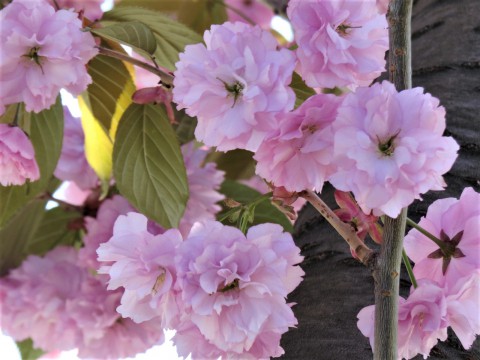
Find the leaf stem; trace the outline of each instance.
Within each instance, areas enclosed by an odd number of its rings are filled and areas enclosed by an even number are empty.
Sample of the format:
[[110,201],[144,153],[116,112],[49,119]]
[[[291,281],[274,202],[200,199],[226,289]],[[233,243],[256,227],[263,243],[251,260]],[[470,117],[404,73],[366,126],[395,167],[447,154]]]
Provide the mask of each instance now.
[[174,76],[171,74],[156,67],[122,53],[106,48],[100,46],[96,46],[100,54],[128,62],[134,65],[144,69],[160,77],[162,84],[167,88],[172,88]]
[[403,249],[402,252],[402,258],[404,263],[409,277],[411,282],[414,287],[415,288],[419,287],[418,286],[410,261],[405,251],[405,249]]
[[299,193],[299,195],[308,201],[330,224],[348,244],[352,250],[354,250],[360,261],[366,265],[368,265],[374,254],[374,251],[364,244],[364,243],[357,235],[354,228],[350,225],[342,221],[323,201],[316,193],[310,190],[306,190]]

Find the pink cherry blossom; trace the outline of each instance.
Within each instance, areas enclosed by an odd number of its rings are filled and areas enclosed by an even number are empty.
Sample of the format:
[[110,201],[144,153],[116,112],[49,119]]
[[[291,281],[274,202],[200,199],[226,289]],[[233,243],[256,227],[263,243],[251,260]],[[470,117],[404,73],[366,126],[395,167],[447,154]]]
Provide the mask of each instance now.
[[13,270],[5,277],[0,280],[0,301],[2,305],[1,328],[18,341],[31,338],[35,346],[46,351],[79,349],[79,357],[91,357],[109,359],[130,356],[146,350],[155,344],[163,342],[163,330],[157,323],[136,324],[129,320],[120,320],[119,314],[115,310],[119,303],[121,293],[108,291],[101,279],[94,276],[90,270],[78,264],[77,252],[74,248],[61,246],[47,253],[43,258],[31,255],[22,264],[19,268]]
[[[269,29],[271,21],[274,15],[273,9],[269,6],[261,1],[255,0],[225,0],[225,4],[227,5],[227,14],[229,21],[234,22],[238,21],[247,23],[246,17],[250,20],[257,25],[265,29]],[[245,16],[245,17],[241,16],[238,12]],[[236,11],[232,10],[235,9]]]
[[119,216],[115,223],[112,236],[107,242],[100,245],[97,251],[99,261],[107,263],[100,268],[99,273],[109,275],[108,290],[114,290],[122,286],[125,290],[120,305],[116,310],[124,317],[130,317],[136,322],[142,322],[160,316],[163,327],[171,327],[172,320],[178,312],[175,306],[175,295],[173,288],[176,278],[174,260],[177,246],[182,242],[181,233],[175,228],[155,236],[149,232],[147,227],[148,219],[141,214],[131,212],[126,215]]
[[[58,6],[62,9],[73,9],[78,12],[83,11],[83,15],[90,20],[95,21],[93,20],[98,20],[102,17],[103,13],[101,5],[105,0],[56,0]],[[54,6],[53,0],[49,0],[49,3]]]
[[34,181],[40,179],[40,172],[35,157],[35,151],[31,142],[27,135],[24,133],[22,129],[16,126],[11,126],[7,124],[0,124],[0,183],[2,186],[17,185],[23,185],[27,180]]
[[101,244],[106,242],[112,237],[114,224],[117,219],[120,215],[124,215],[135,210],[128,202],[126,199],[118,195],[117,195],[109,199],[105,200],[100,206],[97,212],[96,218],[90,217],[85,217],[86,233],[83,238],[84,246],[80,249],[79,254],[80,261],[86,266],[96,270],[100,267],[100,263],[97,260],[97,255],[96,251]]
[[333,153],[331,125],[336,117],[341,98],[331,95],[319,94],[312,97],[291,113],[277,115],[280,119],[278,130],[267,138],[258,149],[254,157],[257,161],[256,173],[272,183],[277,187],[283,186],[289,191],[315,190],[320,192],[326,179],[333,173],[336,167],[332,161]]
[[210,146],[216,146],[218,150],[224,151],[239,148],[255,151],[269,131],[273,130],[277,123],[273,113],[292,110],[296,96],[289,86],[295,64],[294,54],[286,49],[277,50],[278,44],[273,35],[257,26],[253,27],[241,22],[232,23],[228,22],[221,25],[214,25],[204,35],[205,44],[190,45],[185,48],[185,52],[180,54],[180,61],[176,63],[173,97],[178,109],[186,109],[187,114],[199,118],[195,133],[197,139]]
[[[426,360],[432,348],[437,344],[438,340],[444,341],[447,337],[447,302],[442,288],[433,282],[425,281],[420,281],[418,287],[410,295],[407,300],[400,297],[399,302],[398,337],[398,359],[410,359],[421,353]],[[357,325],[363,335],[369,338],[372,350],[374,346],[374,318],[375,306],[373,305],[362,309],[357,316],[358,320]]]
[[219,191],[221,183],[224,181],[224,172],[217,169],[215,163],[211,162],[204,164],[208,151],[206,147],[195,148],[195,144],[192,142],[182,146],[182,153],[186,167],[189,190],[189,198],[187,202],[185,213],[180,221],[179,229],[183,236],[187,236],[195,222],[207,220],[215,220],[215,215],[222,209],[217,203],[225,198]]
[[[426,216],[420,220],[419,225],[427,231],[441,240],[447,240],[444,242],[451,254],[443,254],[438,245],[416,230],[411,229],[405,238],[404,243],[407,254],[415,263],[413,270],[417,279],[425,278],[433,280],[442,285],[453,286],[459,279],[469,275],[480,268],[480,195],[471,188],[466,188],[462,193],[460,199],[448,198],[435,201],[429,206]],[[457,242],[452,242],[455,238]]]
[[[187,321],[192,324],[184,326],[188,329],[185,336],[192,338],[203,336],[208,344],[213,345],[225,356],[231,358],[264,358],[281,355],[283,351],[279,345],[280,336],[297,323],[289,305],[285,301],[285,296],[300,283],[303,271],[295,266],[302,258],[290,235],[283,232],[281,226],[270,224],[264,224],[251,227],[246,236],[237,229],[212,221],[195,224],[189,236],[180,246],[177,257],[177,284],[182,291],[181,295],[185,307],[184,312]],[[182,340],[183,333],[180,329],[176,336],[184,347],[188,345],[188,340]],[[192,343],[189,349],[182,349],[183,353],[192,352],[196,356]],[[192,330],[194,324],[198,329]]]
[[469,349],[472,345],[477,335],[480,335],[480,269],[477,269],[466,277],[459,279],[450,287],[446,287],[445,291],[447,298],[447,311],[448,323],[458,337],[465,349]]
[[416,199],[420,199],[420,195],[430,190],[442,190],[446,185],[442,176],[450,169],[456,158],[459,147],[453,138],[441,136],[445,129],[445,109],[439,105],[439,101],[428,94],[424,94],[422,88],[409,89],[398,93],[391,83],[385,81],[368,88],[358,88],[356,92],[347,95],[338,111],[338,117],[332,126],[334,135],[334,161],[338,167],[336,172],[329,179],[333,186],[342,191],[351,191],[364,213],[377,216],[385,214],[391,217],[397,217],[403,207],[410,205]]
[[151,103],[164,104],[166,112],[169,119],[172,124],[176,123],[175,119],[174,112],[172,105],[172,93],[163,86],[157,86],[153,87],[149,87],[140,89],[135,92],[132,96],[132,102],[139,104],[146,104]]
[[27,111],[39,112],[51,106],[55,101],[61,88],[65,88],[74,95],[79,95],[91,81],[85,66],[87,62],[97,54],[94,38],[89,32],[81,31],[82,25],[75,12],[64,10],[57,11],[45,1],[15,0],[0,11],[0,115],[4,112],[4,105],[20,102],[25,102]]
[[316,1],[290,0],[287,13],[293,27],[296,42],[298,46],[296,53],[299,60],[298,71],[309,86],[330,88],[354,85],[359,86],[367,86],[385,70],[385,53],[388,48],[388,34],[386,16],[378,13],[377,5],[375,0],[354,1],[350,0],[326,1]]
[[64,134],[61,155],[54,173],[57,178],[66,181],[74,181],[79,188],[85,190],[92,189],[98,185],[98,178],[85,157],[85,138],[80,119],[73,117],[67,107],[64,107]]

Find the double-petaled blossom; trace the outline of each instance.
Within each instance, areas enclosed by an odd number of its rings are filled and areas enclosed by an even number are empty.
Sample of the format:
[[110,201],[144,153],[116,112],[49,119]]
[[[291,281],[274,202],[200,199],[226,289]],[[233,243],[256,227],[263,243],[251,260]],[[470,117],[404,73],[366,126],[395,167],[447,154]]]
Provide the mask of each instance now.
[[15,0],[0,11],[0,115],[4,112],[4,105],[20,102],[25,102],[27,111],[38,112],[51,106],[55,101],[62,87],[76,96],[85,90],[91,79],[86,70],[86,63],[97,54],[94,38],[90,33],[82,31],[82,24],[76,13],[66,10],[57,11],[44,0],[35,1],[27,0]]
[[185,109],[187,115],[198,117],[198,124],[195,131],[196,138],[210,146],[215,146],[222,151],[240,148],[255,151],[268,133],[277,127],[277,121],[273,114],[294,109],[295,94],[289,86],[295,65],[295,57],[288,49],[277,50],[277,42],[273,35],[257,26],[253,27],[241,22],[232,23],[228,22],[221,25],[214,25],[204,35],[205,44],[190,45],[185,48],[185,52],[180,54],[180,61],[176,63],[173,97],[179,109]]
[[333,155],[333,134],[330,126],[336,118],[338,108],[342,99],[333,95],[318,94],[309,99],[293,112],[276,115],[279,119],[278,129],[267,138],[258,149],[254,157],[257,161],[256,173],[272,183],[277,187],[283,186],[288,191],[316,190],[320,192],[326,179],[335,171],[336,167],[332,161]]
[[265,29],[270,29],[271,20],[274,16],[273,9],[269,6],[261,1],[257,0],[225,0],[225,4],[227,5],[227,14],[229,21],[234,22],[238,21],[247,23],[251,21],[255,24]]
[[454,286],[459,279],[469,275],[480,268],[480,194],[471,188],[466,188],[462,193],[460,199],[450,198],[437,200],[429,206],[426,216],[420,220],[419,225],[442,242],[443,250],[438,245],[415,229],[410,230],[404,241],[406,251],[408,255],[415,263],[413,270],[416,278],[420,279],[424,278],[433,280],[442,285]]
[[[281,226],[270,224],[257,225],[249,229],[246,236],[240,230],[213,222],[196,223],[188,237],[180,246],[177,257],[177,286],[182,290],[183,318],[174,339],[183,354],[192,353],[193,358],[201,358],[212,355],[216,357],[220,355],[230,358],[267,358],[271,356],[279,356],[284,352],[279,345],[280,336],[290,328],[296,325],[296,320],[289,305],[285,301],[285,297],[300,283],[303,271],[294,265],[300,262],[302,258],[290,235],[283,232]],[[194,338],[205,344],[204,350],[198,351],[197,342],[191,343]]]
[[166,230],[163,234],[153,235],[148,230],[148,219],[142,214],[130,212],[126,216],[120,215],[115,223],[112,237],[105,243],[101,244],[97,250],[98,260],[104,264],[100,269],[98,273],[109,274],[108,289],[113,290],[123,287],[124,291],[120,305],[116,310],[124,317],[130,317],[136,322],[142,322],[157,317],[163,327],[171,327],[178,312],[175,299],[176,294],[173,288],[176,278],[176,274],[174,261],[177,247],[182,241],[182,236],[177,229]]
[[[412,358],[418,354],[422,354],[426,360],[432,348],[437,344],[438,340],[446,340],[447,336],[447,302],[443,289],[433,282],[427,281],[420,281],[418,287],[409,296],[407,300],[400,298],[399,304],[398,327],[398,359],[408,359]],[[369,337],[370,343],[373,349],[374,343],[374,318],[375,306],[373,305],[362,309],[357,316],[358,320],[357,326],[365,337]]]
[[445,185],[442,175],[450,169],[456,158],[459,147],[453,138],[441,136],[445,129],[445,109],[439,105],[439,101],[428,94],[424,94],[422,87],[397,92],[393,84],[385,81],[368,88],[358,88],[355,93],[348,94],[339,108],[337,117],[332,126],[334,137],[333,142],[334,160],[338,170],[328,179],[339,191],[352,191],[363,212],[377,216],[385,214],[391,217],[397,217],[402,208],[409,205],[422,194],[430,190],[442,190]]
[[68,108],[64,107],[64,134],[61,155],[54,173],[58,179],[66,181],[74,181],[77,186],[83,190],[92,189],[98,185],[98,178],[93,170],[87,161],[85,154],[85,138],[80,119],[72,116]]
[[378,13],[377,5],[375,0],[336,0],[318,1],[290,0],[287,12],[293,28],[296,42],[298,46],[296,52],[299,62],[298,71],[309,86],[331,88],[349,86],[367,86],[385,70],[385,53],[388,48],[388,34],[386,16]]
[[35,151],[30,140],[20,127],[15,126],[11,126],[7,124],[0,124],[0,183],[2,186],[17,185],[23,185],[27,180],[34,181],[39,179],[40,175],[39,169],[35,157]]
[[46,351],[78,349],[80,358],[94,358],[110,359],[131,356],[144,351],[156,344],[164,341],[163,331],[158,323],[152,322],[137,324],[128,319],[121,319],[115,309],[118,305],[121,293],[108,291],[102,280],[94,275],[78,261],[76,248],[71,247],[57,247],[43,257],[29,256],[19,268],[13,270],[5,277],[0,280],[0,301],[2,305],[1,328],[17,341],[31,338],[35,347]]

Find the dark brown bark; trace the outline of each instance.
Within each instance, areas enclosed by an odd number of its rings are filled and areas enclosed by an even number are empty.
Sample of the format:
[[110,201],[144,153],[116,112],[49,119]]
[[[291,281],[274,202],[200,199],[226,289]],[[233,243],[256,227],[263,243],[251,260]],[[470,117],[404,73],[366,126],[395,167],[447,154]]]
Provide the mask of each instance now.
[[[417,202],[409,207],[409,217],[416,220],[425,215],[427,207],[436,199],[448,197],[459,197],[465,187],[473,187],[480,192],[480,90],[480,0],[415,0],[414,5],[412,27],[412,44],[413,86],[421,86],[438,98],[447,110],[447,135],[454,137],[460,145],[459,157],[453,168],[445,177],[448,186],[445,191],[425,193],[424,202]],[[290,359],[362,360],[372,358],[372,353],[368,340],[357,329],[356,316],[361,308],[374,303],[373,280],[368,269],[351,257],[347,245],[309,205],[302,212],[296,224],[296,242],[302,249],[305,260],[302,266],[306,273],[304,282],[290,296],[289,301],[298,303],[293,309],[299,321],[298,328],[285,334],[281,340],[286,353],[283,358]],[[451,333],[449,339],[432,350],[430,359],[448,359],[469,360],[480,359],[480,341],[478,337],[471,350],[465,351],[455,336]],[[401,294],[406,297],[411,286],[406,273],[402,272],[400,278]],[[330,206],[334,206],[333,189],[327,186],[322,192],[322,197]]]

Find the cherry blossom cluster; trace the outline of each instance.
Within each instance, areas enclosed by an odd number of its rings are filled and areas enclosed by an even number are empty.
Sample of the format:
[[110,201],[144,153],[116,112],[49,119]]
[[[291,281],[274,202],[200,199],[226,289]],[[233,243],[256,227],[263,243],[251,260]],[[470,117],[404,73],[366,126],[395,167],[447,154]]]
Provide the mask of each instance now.
[[[312,83],[316,77],[333,80],[325,84],[311,85],[329,87],[355,85],[355,91],[341,96],[326,94],[314,95],[294,110],[289,83],[292,77],[294,57],[293,52],[286,49],[278,50],[269,32],[239,22],[213,26],[204,36],[205,44],[189,45],[180,56],[175,75],[173,97],[179,109],[185,108],[187,113],[199,119],[195,134],[198,139],[220,150],[243,149],[254,151],[257,162],[256,173],[277,187],[283,187],[288,191],[316,190],[320,192],[325,181],[329,181],[339,190],[352,192],[364,213],[396,217],[402,209],[429,190],[441,190],[445,185],[442,175],[450,169],[457,156],[458,145],[452,138],[442,136],[445,129],[445,109],[439,105],[439,101],[419,88],[397,92],[392,83],[384,82],[365,87],[384,69],[384,55],[387,48],[387,34],[384,15],[379,14],[375,1],[303,2],[290,2],[289,12],[294,29],[297,24],[311,24],[311,28],[305,29],[306,39],[319,39],[320,35],[314,32],[319,22],[324,25],[326,33],[332,33],[356,44],[361,44],[361,51],[354,51],[341,42],[317,46],[340,52],[327,55],[332,66],[312,70],[308,67],[300,72],[307,83]],[[375,68],[346,70],[340,61],[347,55],[362,64],[377,64]],[[331,75],[334,68],[339,74],[368,74],[364,81],[354,77],[345,83]],[[297,55],[300,66],[303,58],[298,53],[307,49],[300,34],[297,38]],[[321,57],[310,51],[307,57],[318,64]],[[331,25],[337,20],[348,29],[341,31]],[[379,36],[371,38],[362,32],[369,30]],[[382,40],[381,51],[377,49],[378,38]],[[363,43],[354,39],[358,31]],[[370,23],[370,17],[383,20]]]
[[118,312],[136,322],[155,321],[165,328],[172,328],[176,330],[174,342],[181,357],[191,355],[193,359],[218,358],[242,358],[261,359],[283,355],[283,350],[279,345],[281,335],[298,323],[285,297],[302,281],[303,271],[296,265],[303,260],[290,234],[284,232],[280,225],[264,224],[251,227],[245,236],[240,230],[214,221],[196,222],[185,240],[176,228],[155,235],[148,230],[148,219],[141,214],[131,212],[126,215],[119,216],[115,223],[112,237],[98,248],[98,261],[103,265],[98,272],[109,275],[108,289],[124,288]]
[[[447,329],[449,325],[457,335],[465,349],[470,348],[480,331],[480,253],[480,195],[471,188],[466,188],[459,199],[449,198],[438,200],[431,204],[425,217],[418,224],[441,242],[442,248],[417,230],[412,229],[405,238],[405,246],[407,254],[415,263],[413,270],[415,277],[418,281],[418,288],[413,288],[407,299],[400,298],[399,310],[398,359],[409,359],[421,353],[425,359],[438,341],[447,340]],[[368,306],[358,313],[358,326],[362,333],[369,338],[373,349],[374,337],[374,318],[375,306]]]

